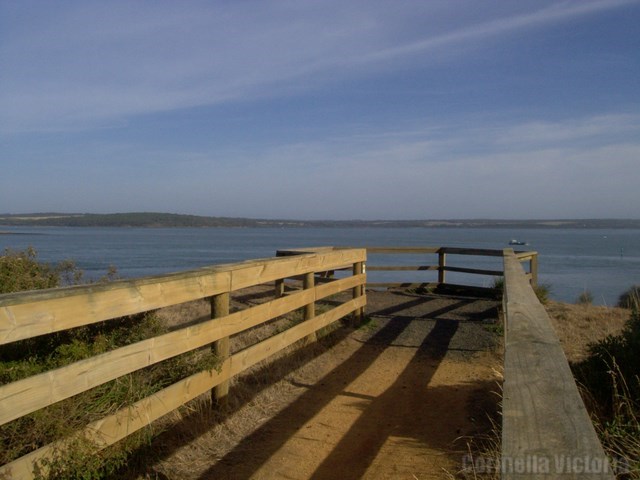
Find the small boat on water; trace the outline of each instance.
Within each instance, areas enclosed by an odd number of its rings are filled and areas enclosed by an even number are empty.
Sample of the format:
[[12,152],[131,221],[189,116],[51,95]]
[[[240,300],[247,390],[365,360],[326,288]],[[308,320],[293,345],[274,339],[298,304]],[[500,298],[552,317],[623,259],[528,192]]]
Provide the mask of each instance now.
[[527,242],[523,241],[521,241],[514,239],[512,239],[509,241],[509,245],[527,245]]

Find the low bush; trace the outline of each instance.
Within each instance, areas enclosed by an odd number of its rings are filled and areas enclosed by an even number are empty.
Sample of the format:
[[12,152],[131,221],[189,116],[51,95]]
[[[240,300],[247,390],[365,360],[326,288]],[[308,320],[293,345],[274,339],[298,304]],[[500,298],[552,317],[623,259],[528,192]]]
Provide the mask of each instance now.
[[[189,375],[218,367],[218,362],[210,348],[205,347],[196,351],[187,353],[124,376],[0,426],[0,466],[8,463],[34,450],[57,440],[75,438],[71,445],[38,465],[37,478],[76,479],[99,479],[110,475],[126,463],[129,453],[149,440],[154,427],[150,427],[97,454],[92,445],[72,435],[89,424],[136,402]],[[168,327],[153,311],[111,320],[7,344],[0,347],[0,386],[39,374],[127,345],[168,332]],[[0,287],[3,293],[56,287],[69,282],[79,283],[83,275],[71,261],[53,266],[38,262],[35,250],[29,249],[23,252],[6,251],[0,258]],[[111,277],[116,272],[111,268]]]
[[[547,304],[550,298],[551,290],[551,286],[548,284],[539,284],[535,286],[534,285],[533,289],[539,301],[543,304]],[[497,297],[499,298],[503,295],[505,284],[504,277],[495,277],[491,286],[496,292]]]
[[0,258],[0,293],[10,293],[27,290],[34,290],[59,287],[63,277],[80,280],[81,275],[72,262],[68,261],[52,266],[38,261],[36,250],[30,247],[23,251],[16,251],[9,249],[5,249],[4,253]]
[[549,284],[539,284],[533,287],[534,291],[539,301],[544,305],[545,305],[549,302],[552,289]]
[[624,466],[629,469],[628,478],[640,478],[640,355],[640,314],[637,303],[631,303],[633,312],[620,335],[611,335],[590,346],[588,358],[573,367],[577,380],[583,385],[588,393],[588,401],[591,405],[596,417],[596,422],[603,445],[614,459],[623,459]]
[[634,285],[622,294],[620,296],[618,300],[618,306],[622,308],[627,308],[631,309],[633,308],[638,309],[640,304],[640,285]]
[[576,303],[580,305],[592,305],[594,300],[593,294],[588,290],[584,290],[578,297]]

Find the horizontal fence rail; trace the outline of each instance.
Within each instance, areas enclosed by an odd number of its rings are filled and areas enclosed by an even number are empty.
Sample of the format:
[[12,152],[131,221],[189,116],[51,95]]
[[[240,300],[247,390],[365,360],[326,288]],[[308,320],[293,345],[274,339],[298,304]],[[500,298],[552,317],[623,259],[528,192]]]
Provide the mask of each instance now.
[[[331,249],[301,255],[250,261],[200,269],[188,272],[97,285],[0,295],[0,345],[200,299],[210,299],[212,307],[211,319],[194,324],[53,370],[0,386],[0,426],[16,419],[135,371],[211,344],[222,361],[218,368],[197,373],[89,425],[74,438],[61,439],[0,467],[0,478],[34,478],[34,465],[64,450],[75,439],[89,440],[99,450],[113,444],[197,397],[214,389],[215,397],[222,402],[228,391],[229,379],[300,340],[314,338],[317,331],[349,315],[360,317],[366,303],[364,288],[366,277],[362,267],[367,258],[365,249]],[[229,294],[245,288],[298,276],[306,278],[302,289],[246,309],[229,314]],[[234,354],[229,355],[229,337],[299,309],[304,309],[304,321]],[[344,291],[351,292],[350,299],[319,315],[315,315],[315,302]],[[316,285],[313,277],[327,271],[341,269],[350,266],[352,275]]]
[[[428,255],[432,255],[437,263],[418,265],[367,265],[367,271],[372,272],[376,271],[386,272],[409,271],[437,271],[437,280],[420,282],[368,282],[367,286],[372,288],[379,287],[419,287],[426,288],[447,285],[458,287],[469,287],[462,285],[455,285],[447,282],[446,272],[451,272],[498,277],[504,276],[504,270],[472,268],[447,265],[448,255],[487,257],[503,257],[503,250],[493,249],[465,248],[455,247],[366,247],[370,261],[376,255],[424,255],[426,260]],[[528,262],[529,266],[527,277],[533,285],[537,285],[537,252],[533,251],[518,252],[517,259],[522,262]],[[483,287],[473,287],[477,289]]]
[[[319,247],[303,249],[278,250],[277,257],[203,268],[187,272],[94,285],[0,295],[0,346],[31,338],[196,300],[209,299],[211,306],[210,318],[178,326],[175,330],[4,385],[0,385],[0,426],[133,372],[209,345],[220,360],[216,368],[193,374],[153,394],[87,425],[73,437],[60,439],[0,467],[0,478],[34,479],[34,466],[62,452],[77,439],[90,441],[97,450],[110,446],[199,396],[211,392],[215,401],[225,403],[231,378],[297,342],[314,340],[317,331],[348,316],[361,321],[366,303],[365,287],[448,286],[446,272],[504,277],[503,301],[505,336],[501,478],[614,478],[607,469],[556,472],[559,461],[603,462],[607,461],[580,396],[563,352],[543,306],[539,302],[532,287],[537,284],[537,252],[447,247],[378,247],[358,248]],[[230,353],[229,337],[296,311],[303,312],[303,321],[239,351]],[[274,299],[230,313],[230,295],[239,290],[274,282]],[[419,283],[368,283],[365,271],[434,272],[438,280]],[[503,261],[502,270],[447,265],[451,255],[495,257]],[[419,265],[365,265],[368,256],[420,255]],[[346,291],[334,308],[317,315],[316,302]]]
[[522,257],[507,248],[504,255],[504,290],[505,336],[504,374],[502,409],[502,457],[500,467],[503,479],[564,478],[578,479],[589,478],[613,479],[613,474],[578,390],[562,348],[545,309],[536,296],[520,263]]

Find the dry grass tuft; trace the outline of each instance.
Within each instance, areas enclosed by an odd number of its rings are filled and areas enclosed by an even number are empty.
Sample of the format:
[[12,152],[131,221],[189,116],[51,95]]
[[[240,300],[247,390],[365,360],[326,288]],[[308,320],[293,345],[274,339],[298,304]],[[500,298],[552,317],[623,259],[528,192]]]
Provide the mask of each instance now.
[[545,307],[551,318],[552,322],[569,362],[576,363],[585,359],[589,353],[589,345],[599,341],[610,335],[619,335],[630,317],[630,311],[626,309],[601,306],[595,306],[587,304],[575,305],[551,301]]
[[638,394],[640,390],[640,365],[637,354],[640,343],[640,319],[637,301],[632,309],[599,307],[579,305],[554,304],[547,307],[553,319],[579,385],[584,400],[589,410],[602,444],[619,474],[618,478],[640,479],[640,406]]

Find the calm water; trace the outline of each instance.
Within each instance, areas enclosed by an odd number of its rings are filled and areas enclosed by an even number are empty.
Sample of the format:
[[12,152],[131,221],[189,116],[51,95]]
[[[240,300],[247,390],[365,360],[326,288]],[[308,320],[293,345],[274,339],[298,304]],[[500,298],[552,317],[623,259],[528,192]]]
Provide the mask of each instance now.
[[[54,262],[72,258],[90,279],[104,274],[110,265],[117,267],[120,276],[130,278],[184,270],[209,265],[273,256],[277,249],[328,245],[345,246],[453,246],[503,249],[511,237],[527,241],[529,245],[517,249],[536,250],[539,254],[539,281],[550,285],[553,299],[572,302],[585,290],[591,291],[597,304],[615,304],[619,295],[633,284],[640,284],[640,230],[564,229],[485,229],[419,228],[397,229],[373,228],[236,229],[228,228],[193,229],[172,228],[160,229],[128,228],[0,227],[0,231],[19,233],[15,235],[0,235],[0,247],[18,249],[35,246],[41,261]],[[502,270],[500,259],[448,255],[447,265]],[[369,264],[400,265],[437,264],[436,256],[421,258],[417,256],[395,257],[371,256]],[[405,272],[393,273],[371,272],[371,280],[402,280],[427,281],[435,279],[435,272]],[[448,281],[487,286],[494,281],[489,277],[447,273]]]

